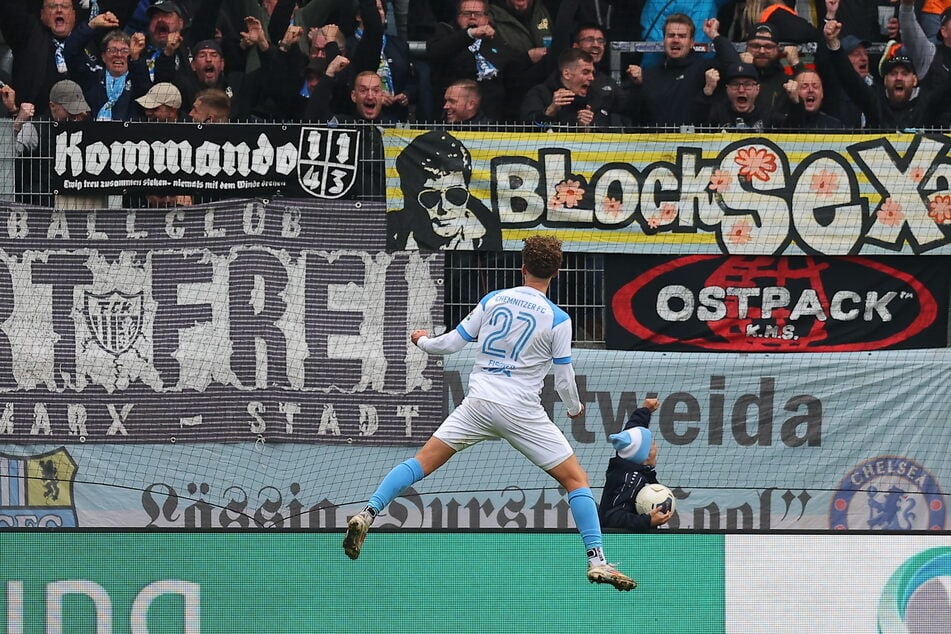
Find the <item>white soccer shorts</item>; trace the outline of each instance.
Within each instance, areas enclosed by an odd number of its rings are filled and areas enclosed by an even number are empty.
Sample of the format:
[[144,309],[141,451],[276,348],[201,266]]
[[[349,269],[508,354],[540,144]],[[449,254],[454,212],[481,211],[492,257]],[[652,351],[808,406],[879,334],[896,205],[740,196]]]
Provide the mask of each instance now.
[[574,452],[561,430],[551,421],[542,407],[527,411],[521,407],[513,407],[477,398],[467,397],[432,434],[458,452],[486,439],[502,438],[537,466],[547,471],[557,466],[570,457]]

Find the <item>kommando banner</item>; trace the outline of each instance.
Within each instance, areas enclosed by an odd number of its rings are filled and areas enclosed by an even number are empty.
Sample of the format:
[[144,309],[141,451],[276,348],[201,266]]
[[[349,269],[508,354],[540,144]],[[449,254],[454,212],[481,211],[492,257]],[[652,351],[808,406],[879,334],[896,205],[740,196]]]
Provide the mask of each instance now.
[[40,136],[48,139],[50,182],[54,192],[61,194],[88,194],[133,191],[147,193],[171,192],[241,197],[253,194],[329,199],[352,198],[362,193],[368,194],[359,166],[372,158],[364,157],[366,129],[294,124],[275,125],[257,124],[203,125],[129,122],[121,124],[106,123],[52,124]]
[[329,202],[249,199],[175,209],[79,210],[15,207],[0,209],[6,233],[0,249],[0,442],[160,442],[240,440],[417,444],[427,437],[442,412],[441,372],[409,340],[409,331],[442,323],[442,254],[384,252],[384,215],[380,203]]
[[388,246],[392,249],[520,249],[524,236],[541,231],[554,233],[564,240],[566,251],[664,254],[811,255],[937,254],[951,252],[951,167],[948,136],[937,134],[740,134],[736,133],[654,134],[493,133],[479,131],[387,129],[384,136],[387,171]]

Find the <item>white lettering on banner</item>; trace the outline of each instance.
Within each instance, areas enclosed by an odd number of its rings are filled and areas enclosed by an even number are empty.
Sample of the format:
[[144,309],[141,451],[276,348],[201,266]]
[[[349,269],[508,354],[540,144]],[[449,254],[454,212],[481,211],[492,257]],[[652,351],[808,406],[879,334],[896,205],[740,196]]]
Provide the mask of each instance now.
[[[42,215],[49,218],[46,223],[46,239],[69,241],[71,237],[70,226],[85,228],[84,240],[101,240],[122,239],[139,240],[152,237],[149,231],[137,225],[137,210],[70,210],[68,216],[63,210],[42,210]],[[304,238],[301,222],[301,209],[289,206],[278,210],[269,209],[257,202],[248,202],[243,209],[243,219],[241,225],[241,234],[247,236],[262,236],[269,226],[279,226],[281,239]],[[216,210],[212,208],[206,211],[205,231],[200,236],[188,235],[182,225],[187,217],[183,210],[170,211],[165,216],[165,237],[177,239],[192,237],[222,237],[230,234],[224,229],[215,225]],[[31,211],[24,209],[11,209],[6,211],[6,239],[19,240],[30,236]],[[115,223],[102,222],[106,215],[125,217],[124,228],[115,232]]]
[[298,154],[295,144],[287,143],[276,148],[264,133],[259,135],[253,148],[244,143],[235,144],[229,143],[219,144],[206,141],[195,147],[189,141],[173,142],[117,141],[107,144],[96,141],[84,147],[84,131],[56,135],[54,170],[56,174],[76,177],[82,174],[99,176],[107,166],[118,176],[154,171],[159,174],[192,174],[214,178],[223,174],[248,176],[253,172],[263,175],[272,171],[285,176],[291,174],[296,168]]
[[[432,322],[431,310],[440,296],[429,258],[413,252],[396,260],[392,254],[349,251],[324,252],[300,251],[297,258],[285,251],[247,245],[219,254],[199,249],[151,251],[141,255],[123,251],[114,262],[93,249],[29,251],[17,258],[0,250],[0,273],[9,276],[13,299],[5,329],[12,352],[14,389],[32,389],[44,385],[57,392],[80,390],[94,384],[113,391],[140,384],[157,391],[192,389],[202,391],[214,383],[251,391],[281,384],[292,389],[307,389],[307,365],[319,340],[325,359],[358,362],[360,370],[351,376],[337,374],[335,388],[347,392],[385,392],[389,370],[383,341],[398,316],[401,331]],[[325,298],[321,309],[358,321],[337,331],[318,333],[305,326],[317,288]],[[387,281],[396,265],[404,270],[397,274],[409,282],[406,314],[393,313]],[[417,388],[430,389],[432,384],[422,378],[426,365],[407,351],[406,384],[392,387],[400,393]],[[251,340],[253,367],[240,377],[233,368],[232,348],[240,337]],[[126,423],[134,404],[108,404],[110,424],[108,434],[127,435]],[[44,403],[36,402],[32,426],[34,435],[51,433],[50,415]],[[249,206],[240,225],[249,234],[259,233],[264,217]],[[184,237],[182,210],[166,215],[167,233],[172,238]],[[378,425],[376,412],[371,408],[359,412],[361,431],[371,436]],[[78,430],[86,425],[86,410],[74,409],[69,414],[69,430]],[[223,234],[210,209],[204,218],[205,235],[212,238]],[[59,239],[68,239],[64,216],[49,229]],[[156,352],[157,342],[171,343],[172,360]],[[60,349],[55,343],[69,332],[76,345]],[[201,318],[176,316],[190,306],[203,312]],[[336,267],[352,276],[343,283],[333,283]],[[12,427],[12,413],[0,419],[0,430]],[[247,278],[242,267],[257,265],[261,272]],[[292,214],[281,219],[282,225],[295,226]],[[234,311],[237,304],[250,307],[247,314]],[[44,270],[51,281],[36,278]],[[285,408],[289,417],[300,409]]]
[[192,160],[191,146],[186,141],[178,142],[154,141],[151,144],[153,169],[159,174],[165,173],[176,174],[180,171],[189,174],[193,173],[194,167]]
[[913,296],[907,292],[900,294],[894,291],[889,291],[879,295],[878,291],[866,291],[864,298],[858,292],[843,290],[837,291],[828,302],[828,313],[816,289],[804,289],[794,303],[790,290],[783,287],[769,286],[761,288],[708,286],[701,289],[696,295],[688,287],[681,285],[667,285],[658,292],[656,307],[658,316],[668,321],[686,321],[695,316],[702,321],[718,321],[727,318],[727,305],[735,306],[733,319],[748,319],[751,298],[761,298],[760,305],[757,309],[759,318],[770,319],[773,311],[792,307],[787,319],[795,320],[810,316],[822,322],[830,318],[840,321],[852,321],[858,319],[871,322],[876,316],[883,322],[891,321],[893,316],[887,305],[900,296],[904,300],[910,300]]
[[[506,154],[506,138],[472,133],[460,134],[471,151],[492,152],[488,169],[473,169],[484,181],[473,180],[472,189],[491,191],[491,205],[505,228],[562,227],[571,241],[571,230],[580,230],[577,241],[595,248],[608,243],[615,250],[618,243],[586,235],[585,230],[640,232],[666,245],[680,236],[705,232],[716,233],[716,249],[733,255],[777,255],[789,251],[791,245],[810,254],[846,255],[860,253],[863,247],[876,246],[892,251],[920,253],[951,245],[951,162],[947,161],[951,139],[943,135],[881,137],[852,142],[834,137],[823,142],[801,135],[747,138],[728,143],[671,137],[670,143],[691,143],[702,147],[676,146],[676,155],[653,135],[633,135],[637,140],[614,140],[610,134],[597,142],[567,135],[547,135],[533,154]],[[642,166],[628,162],[628,155],[634,153],[660,159]],[[386,137],[405,143],[396,130]],[[902,153],[892,144],[906,143]],[[391,176],[392,187],[401,184]]]
[[[61,634],[78,621],[75,614],[69,619],[64,613],[64,605],[75,607],[78,603],[65,600],[70,595],[80,595],[90,599],[95,610],[95,634],[108,634],[113,632],[113,604],[111,595],[105,587],[89,579],[52,581],[45,585],[46,632],[50,634]],[[179,595],[182,599],[182,631],[186,634],[199,634],[201,622],[201,587],[198,583],[174,579],[164,579],[151,582],[136,594],[131,604],[129,616],[130,633],[135,634],[148,634],[148,614],[152,603],[158,598],[165,595]],[[13,634],[35,629],[36,624],[26,622],[24,616],[24,582],[20,580],[8,580],[6,584],[6,597],[7,609],[6,631]]]

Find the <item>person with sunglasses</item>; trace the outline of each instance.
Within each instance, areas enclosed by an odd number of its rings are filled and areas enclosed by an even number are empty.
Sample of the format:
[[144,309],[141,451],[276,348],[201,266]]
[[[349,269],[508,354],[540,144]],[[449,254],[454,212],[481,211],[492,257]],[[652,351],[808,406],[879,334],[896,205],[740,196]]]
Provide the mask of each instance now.
[[502,251],[501,224],[498,216],[470,192],[469,185],[472,169],[472,160],[468,149],[458,140],[446,131],[435,130],[416,137],[397,157],[396,166],[403,194],[403,209],[387,213],[388,235],[388,249],[401,250],[469,250]]

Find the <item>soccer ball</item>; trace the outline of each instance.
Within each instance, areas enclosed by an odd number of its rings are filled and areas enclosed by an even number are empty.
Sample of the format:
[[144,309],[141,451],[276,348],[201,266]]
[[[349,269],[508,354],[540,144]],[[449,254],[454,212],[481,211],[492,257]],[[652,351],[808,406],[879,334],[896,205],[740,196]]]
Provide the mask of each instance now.
[[661,484],[649,484],[641,489],[636,496],[635,507],[638,514],[649,514],[652,509],[656,507],[661,507],[664,512],[673,511],[675,508],[675,499],[670,489]]

